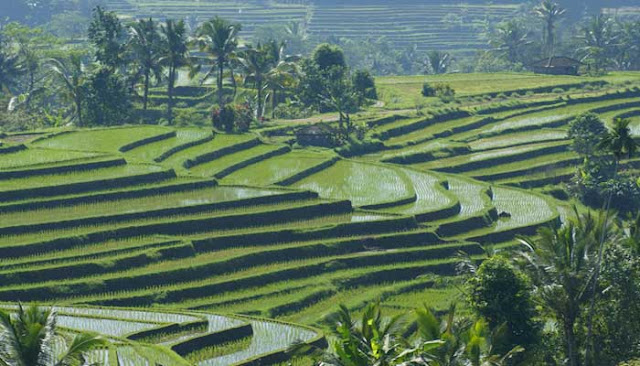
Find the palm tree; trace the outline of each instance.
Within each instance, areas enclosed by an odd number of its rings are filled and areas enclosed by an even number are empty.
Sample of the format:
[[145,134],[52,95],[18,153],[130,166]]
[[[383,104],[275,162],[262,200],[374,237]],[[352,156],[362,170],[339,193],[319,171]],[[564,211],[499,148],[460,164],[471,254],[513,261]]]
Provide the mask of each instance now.
[[582,50],[585,54],[585,59],[592,59],[595,70],[596,74],[605,66],[608,59],[608,53],[616,40],[616,35],[613,28],[613,23],[610,17],[603,14],[599,14],[591,18],[583,25],[581,38],[584,43]]
[[283,42],[278,45],[273,41],[269,49],[272,51],[272,67],[266,75],[265,84],[265,88],[271,91],[268,96],[271,100],[272,118],[275,118],[275,112],[278,102],[278,93],[282,92],[288,88],[293,87],[296,81],[296,76],[299,72],[298,67],[296,62],[301,58],[297,55],[286,55],[285,50],[287,45]]
[[523,48],[531,43],[528,39],[529,33],[523,25],[518,20],[512,20],[498,25],[494,39],[490,42],[496,51],[503,55],[509,62],[514,63],[522,61],[522,54]]
[[68,65],[60,59],[50,59],[46,62],[54,77],[61,83],[62,95],[73,102],[78,126],[83,126],[82,105],[84,93],[83,88],[86,76],[85,68],[79,55],[72,55],[69,60]]
[[96,335],[82,333],[75,336],[65,352],[58,358],[54,352],[54,343],[59,339],[65,339],[57,333],[56,313],[52,310],[41,309],[36,306],[25,308],[20,304],[15,318],[0,310],[0,366],[39,366],[50,365],[59,366],[82,365],[86,364],[85,358],[87,353],[106,344],[103,338]]
[[611,228],[600,218],[596,219],[589,214],[567,223],[561,229],[541,228],[538,232],[539,239],[535,240],[530,238],[520,239],[525,248],[520,254],[518,259],[523,267],[528,273],[531,279],[545,310],[549,312],[562,325],[563,331],[565,354],[569,366],[579,366],[579,353],[575,325],[583,309],[591,297],[590,287],[595,279],[594,274],[597,261],[597,248],[601,230],[607,230]]
[[425,63],[426,68],[434,74],[442,74],[446,73],[448,69],[451,62],[451,58],[449,53],[434,50],[427,53],[427,59]]
[[[615,162],[614,176],[612,180],[616,179],[620,162],[624,157],[631,158],[635,153],[638,147],[631,134],[629,126],[631,120],[618,118],[614,120],[614,124],[609,132],[605,135],[600,144],[600,147],[608,151],[614,156]],[[595,301],[598,283],[602,265],[605,247],[612,235],[607,235],[606,225],[608,225],[610,208],[613,196],[613,188],[608,193],[604,214],[605,216],[602,232],[600,232],[599,249],[598,257],[595,268],[594,281],[591,288],[591,301],[587,318],[587,347],[585,364],[589,366],[589,358],[593,350],[592,336],[593,332],[593,319],[595,312]]]
[[239,24],[232,23],[220,17],[216,17],[202,24],[196,33],[196,43],[199,47],[201,51],[208,53],[213,59],[213,66],[206,74],[203,80],[205,80],[212,74],[217,71],[217,95],[218,103],[221,108],[224,106],[223,81],[225,68],[236,51],[238,46],[238,34],[241,29]]
[[263,114],[264,104],[263,95],[266,78],[267,73],[271,70],[272,60],[269,52],[268,47],[258,44],[256,48],[249,47],[240,54],[238,58],[239,62],[242,67],[244,75],[244,85],[253,85],[257,92],[257,105],[256,116],[259,121]]
[[634,155],[638,148],[638,146],[631,134],[631,131],[629,127],[630,123],[630,119],[616,118],[612,127],[608,134],[603,139],[601,143],[601,147],[611,152],[615,158],[617,164],[624,158],[630,158]]
[[534,15],[543,21],[543,42],[547,52],[547,56],[553,56],[553,52],[555,43],[555,30],[557,22],[565,15],[566,9],[562,8],[556,3],[550,0],[544,0],[541,4],[534,9]]
[[177,73],[180,68],[190,65],[190,59],[187,44],[187,36],[185,23],[183,20],[177,21],[169,19],[165,24],[160,27],[163,45],[162,55],[158,61],[161,65],[168,68],[168,83],[167,96],[168,94],[167,112],[169,123],[173,122],[174,89],[177,78]]
[[2,50],[3,43],[0,40],[0,91],[6,92],[11,94],[11,89],[15,84],[16,78],[25,71],[20,63],[19,56],[15,54],[10,54]]
[[416,359],[421,359],[421,363],[433,366],[457,366],[461,365],[480,366],[498,366],[507,365],[509,360],[515,355],[523,351],[522,347],[516,346],[504,355],[495,354],[495,346],[506,337],[507,325],[503,325],[493,330],[489,328],[488,323],[483,319],[478,319],[474,321],[456,318],[456,306],[453,302],[442,318],[438,318],[433,311],[426,307],[416,310],[416,334],[417,338]]
[[153,18],[147,20],[141,19],[129,27],[129,32],[130,36],[129,47],[138,66],[138,69],[134,77],[134,81],[143,76],[144,89],[143,100],[143,110],[147,110],[150,79],[152,74],[158,82],[162,77],[161,55],[161,41],[157,26]]

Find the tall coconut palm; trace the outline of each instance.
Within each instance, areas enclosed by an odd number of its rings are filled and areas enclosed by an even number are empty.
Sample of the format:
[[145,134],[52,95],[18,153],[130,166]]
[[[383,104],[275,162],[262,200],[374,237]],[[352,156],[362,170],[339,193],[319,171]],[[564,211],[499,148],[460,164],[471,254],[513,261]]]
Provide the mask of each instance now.
[[558,321],[563,329],[565,355],[569,366],[578,366],[580,362],[580,355],[575,328],[578,318],[591,297],[591,285],[595,279],[594,273],[597,261],[598,233],[609,226],[589,215],[578,218],[577,222],[570,221],[561,229],[543,228],[538,231],[538,239],[519,239],[525,248],[520,254],[518,259],[531,278],[539,298],[542,302],[544,309]]
[[244,85],[251,85],[256,89],[257,95],[257,104],[256,117],[260,120],[263,114],[264,106],[264,90],[267,73],[271,70],[272,60],[268,48],[259,44],[258,44],[256,48],[249,47],[240,54],[238,58],[239,62],[242,67],[244,76]]
[[187,34],[184,20],[176,21],[169,19],[160,28],[162,39],[162,47],[161,56],[159,62],[162,66],[168,68],[167,91],[168,98],[167,109],[167,114],[169,123],[173,123],[174,89],[178,74],[178,70],[183,67],[190,65],[190,61],[189,52],[187,44]]
[[59,59],[49,59],[46,62],[54,77],[61,86],[62,95],[67,99],[73,102],[78,127],[84,125],[82,109],[83,98],[85,94],[83,88],[86,77],[85,68],[79,55],[72,55],[66,63]]
[[240,24],[232,23],[220,17],[216,17],[203,23],[198,29],[196,33],[196,43],[202,52],[206,52],[212,57],[213,65],[211,69],[205,74],[204,80],[211,76],[215,71],[217,84],[217,95],[218,103],[222,108],[225,104],[223,86],[224,72],[233,54],[236,53],[238,46],[238,34],[241,29]]
[[156,22],[151,17],[147,20],[141,19],[129,27],[130,40],[128,46],[137,65],[137,70],[134,77],[135,80],[142,76],[144,85],[143,100],[143,108],[146,112],[148,104],[148,97],[150,81],[152,74],[157,81],[161,80],[162,73],[162,67],[161,63],[162,51],[161,40]]
[[631,158],[636,153],[638,146],[631,134],[630,126],[630,120],[628,119],[617,118],[609,132],[602,140],[601,147],[612,153],[616,160],[618,162],[624,158]]
[[497,27],[495,35],[491,41],[491,45],[495,48],[495,50],[505,57],[509,62],[514,63],[522,61],[523,55],[522,57],[523,48],[531,43],[528,38],[529,37],[529,33],[522,23],[516,20],[512,20],[501,24]]
[[289,55],[285,54],[286,44],[283,42],[278,45],[275,40],[270,47],[272,54],[272,67],[266,75],[265,86],[270,92],[268,96],[271,100],[271,108],[272,118],[275,118],[275,113],[278,103],[278,93],[284,92],[286,89],[294,86],[296,81],[296,77],[299,73],[298,67],[296,62],[300,60],[300,56],[296,55]]
[[451,57],[449,53],[434,50],[427,53],[427,58],[425,63],[426,69],[434,74],[443,74],[447,72],[451,62]]
[[12,54],[3,50],[3,44],[0,39],[0,92],[6,92],[11,94],[11,89],[15,84],[17,77],[24,73],[24,70],[20,62],[19,56],[16,54]]
[[56,312],[54,311],[33,306],[25,308],[21,304],[17,310],[17,314],[13,317],[7,313],[0,311],[0,365],[7,366],[43,366],[48,365],[61,366],[86,365],[86,353],[105,345],[105,340],[96,335],[82,333],[75,336],[63,354],[59,358],[54,352],[54,342],[59,339],[65,340],[57,332]]
[[551,0],[544,0],[540,5],[534,8],[534,15],[538,17],[543,23],[543,42],[546,48],[547,56],[553,56],[555,41],[555,31],[558,21],[566,14],[566,9],[562,8],[556,3]]
[[[631,135],[631,131],[629,127],[630,121],[627,119],[618,118],[614,120],[614,124],[610,130],[601,141],[600,147],[609,152],[614,156],[615,161],[614,180],[616,179],[620,162],[624,157],[631,158],[639,147]],[[600,235],[598,256],[595,268],[594,281],[590,289],[591,301],[587,317],[587,351],[585,354],[585,365],[589,366],[589,358],[593,351],[593,342],[592,338],[593,330],[593,319],[595,312],[595,302],[598,282],[602,266],[605,248],[606,244],[611,236],[607,236],[607,230],[603,228]],[[611,190],[608,195],[605,205],[605,220],[602,227],[606,226],[609,220],[609,212],[614,192]]]
[[593,64],[595,68],[596,73],[600,72],[606,65],[609,58],[609,52],[616,41],[617,35],[613,28],[613,20],[604,14],[599,14],[587,20],[582,27],[582,33],[581,38],[584,43],[581,51],[585,54],[584,58],[593,60]]

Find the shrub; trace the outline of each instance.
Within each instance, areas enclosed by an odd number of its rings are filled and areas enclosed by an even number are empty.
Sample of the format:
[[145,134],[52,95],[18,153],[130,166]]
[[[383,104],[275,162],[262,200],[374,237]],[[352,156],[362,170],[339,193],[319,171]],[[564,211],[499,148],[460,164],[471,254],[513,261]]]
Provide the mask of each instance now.
[[229,132],[233,131],[235,120],[235,114],[234,110],[232,106],[227,105],[223,108],[215,107],[212,110],[211,115],[213,127],[222,130]]
[[374,79],[370,72],[366,70],[359,70],[354,73],[353,78],[353,85],[356,92],[360,98],[374,99],[378,99],[378,97]]
[[453,102],[455,99],[455,90],[448,84],[444,84],[440,83],[442,84],[436,84],[435,89],[435,94],[442,102],[447,103]]
[[193,125],[200,127],[204,127],[207,123],[206,116],[206,112],[199,112],[198,110],[191,108],[187,108],[183,109],[174,109],[174,122],[177,126],[181,126],[181,127]]
[[568,137],[573,140],[572,147],[574,151],[583,156],[591,156],[596,150],[602,139],[606,135],[607,130],[602,121],[595,113],[584,113],[569,123]]
[[541,325],[535,320],[537,314],[531,294],[531,285],[527,276],[514,268],[506,259],[499,257],[492,257],[482,263],[478,269],[475,276],[468,281],[469,290],[468,301],[472,308],[487,320],[493,328],[505,323],[509,331],[505,344],[498,345],[502,352],[511,348],[516,345],[520,345],[526,348],[530,345],[538,343],[541,329]]
[[561,88],[557,87],[559,88],[554,88],[552,91],[552,93],[559,94],[561,94],[565,92],[566,91],[562,88]]
[[432,97],[436,95],[436,89],[430,84],[426,82],[423,84],[422,91],[423,92],[421,92],[424,97]]
[[234,107],[234,112],[235,126],[238,131],[244,132],[248,131],[253,120],[253,112],[248,104],[239,104]]

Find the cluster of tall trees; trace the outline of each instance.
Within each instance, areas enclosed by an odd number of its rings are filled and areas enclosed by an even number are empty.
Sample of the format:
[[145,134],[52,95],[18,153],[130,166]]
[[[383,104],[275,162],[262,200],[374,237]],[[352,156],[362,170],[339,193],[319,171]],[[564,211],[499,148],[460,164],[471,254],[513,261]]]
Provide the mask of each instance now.
[[492,52],[506,63],[506,66],[496,63],[496,67],[520,67],[529,60],[561,55],[574,57],[584,62],[592,73],[600,73],[609,69],[624,70],[640,70],[640,21],[624,21],[602,13],[588,16],[575,23],[568,22],[569,15],[567,10],[551,0],[545,0],[532,9],[527,9],[520,17],[498,24],[491,36]]
[[[348,120],[348,113],[356,109],[369,98],[376,98],[372,75],[364,71],[352,73],[346,64],[342,49],[324,44],[319,46],[307,61],[299,55],[287,55],[287,43],[273,39],[253,45],[242,43],[239,37],[241,25],[219,17],[204,22],[194,29],[189,29],[184,20],[167,20],[161,23],[149,17],[124,25],[115,13],[96,7],[87,30],[87,39],[90,47],[69,44],[42,30],[14,23],[4,27],[0,41],[0,86],[6,95],[12,95],[10,110],[17,111],[38,112],[31,115],[54,116],[59,123],[61,113],[51,113],[57,108],[59,112],[66,105],[70,105],[70,116],[77,125],[100,125],[117,124],[148,118],[150,105],[150,88],[162,85],[166,86],[166,118],[171,124],[174,120],[176,86],[180,80],[203,84],[214,80],[216,111],[225,110],[226,106],[238,102],[245,104],[260,121],[269,108],[274,118],[280,103],[294,98],[303,109],[338,111],[341,123]],[[37,108],[31,103],[37,95],[40,99]],[[238,89],[254,91],[239,96]],[[297,90],[307,96],[296,99]],[[337,63],[329,65],[336,58],[341,59]]]
[[[329,351],[315,353],[322,365],[416,365],[433,366],[454,365],[501,366],[534,365],[615,366],[640,356],[637,345],[640,340],[640,323],[636,321],[640,313],[640,219],[630,223],[618,222],[604,212],[577,214],[561,227],[540,229],[536,237],[521,239],[522,249],[493,254],[478,266],[474,260],[462,260],[458,268],[465,278],[465,284],[459,287],[470,314],[459,316],[454,303],[447,312],[436,312],[424,307],[414,310],[411,314],[385,315],[378,305],[369,305],[357,320],[343,305],[331,320],[334,333]],[[296,351],[310,351],[301,345]]]

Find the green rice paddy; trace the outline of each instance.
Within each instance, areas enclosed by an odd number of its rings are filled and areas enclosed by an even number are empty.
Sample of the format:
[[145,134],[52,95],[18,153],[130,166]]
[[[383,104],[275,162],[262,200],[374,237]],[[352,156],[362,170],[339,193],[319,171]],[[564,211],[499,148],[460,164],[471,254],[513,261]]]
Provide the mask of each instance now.
[[[65,331],[96,330],[113,340],[113,345],[90,356],[111,366],[144,364],[187,365],[187,359],[202,365],[229,365],[285,349],[293,340],[313,341],[323,338],[324,320],[341,302],[357,313],[367,302],[378,301],[392,314],[406,312],[421,302],[440,310],[459,297],[455,267],[459,250],[482,260],[484,244],[507,250],[513,247],[513,238],[569,216],[572,202],[558,200],[529,187],[563,184],[574,173],[577,156],[570,150],[565,128],[573,115],[592,110],[607,119],[635,111],[640,93],[613,93],[625,79],[630,87],[638,83],[637,74],[615,74],[601,78],[548,77],[522,74],[428,76],[428,80],[450,82],[463,98],[457,107],[465,113],[423,126],[413,110],[394,110],[406,118],[370,128],[370,136],[395,131],[380,150],[345,160],[332,150],[274,144],[254,133],[230,135],[205,129],[146,126],[69,131],[25,140],[25,150],[0,155],[0,301],[34,301],[58,306]],[[383,78],[378,82],[384,100],[392,94],[398,99],[383,108],[399,108],[427,77]],[[514,102],[497,109],[494,93],[509,93],[523,85],[545,89],[564,84],[566,92],[517,93]],[[213,334],[228,331],[238,335],[220,344],[200,343]],[[607,81],[604,87],[569,91],[591,81]],[[640,125],[638,117],[632,116],[633,126]],[[491,107],[497,112],[476,112]]]

